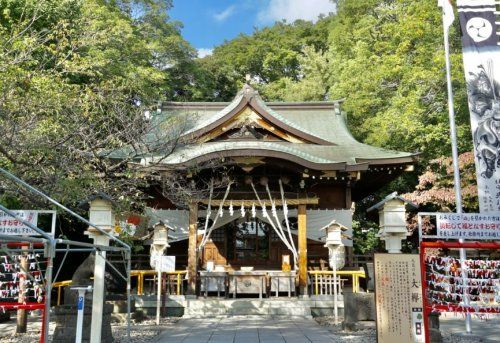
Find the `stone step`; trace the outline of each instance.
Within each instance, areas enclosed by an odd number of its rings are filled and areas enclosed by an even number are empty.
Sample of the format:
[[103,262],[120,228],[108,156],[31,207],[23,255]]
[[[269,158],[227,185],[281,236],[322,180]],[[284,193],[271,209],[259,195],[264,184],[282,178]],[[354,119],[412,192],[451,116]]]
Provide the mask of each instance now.
[[[222,317],[227,316],[249,315],[262,316],[286,316],[311,317],[311,313],[328,315],[333,312],[334,302],[331,296],[312,296],[309,298],[293,298],[282,297],[278,298],[250,299],[241,298],[235,299],[230,299],[210,297],[206,298],[201,297],[195,298],[179,297],[175,298],[168,298],[164,303],[168,310],[180,310],[179,314],[187,317],[196,318],[204,318],[218,316]],[[144,309],[150,312],[149,310],[156,307],[156,298],[152,296],[145,296],[135,299],[136,308]],[[338,307],[340,312],[343,312],[344,304],[342,296],[339,296]]]
[[245,316],[249,315],[258,316],[284,316],[307,317],[311,317],[311,312],[310,308],[297,307],[295,308],[225,308],[203,309],[194,309],[186,308],[184,315],[186,317],[202,318],[218,316]]

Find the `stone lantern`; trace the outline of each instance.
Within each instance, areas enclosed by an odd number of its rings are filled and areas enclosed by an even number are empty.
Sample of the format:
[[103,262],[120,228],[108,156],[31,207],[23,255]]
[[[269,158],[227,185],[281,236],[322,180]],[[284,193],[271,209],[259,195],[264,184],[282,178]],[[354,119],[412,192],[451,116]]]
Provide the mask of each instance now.
[[319,230],[325,230],[326,235],[325,238],[325,245],[329,250],[329,264],[332,269],[341,269],[345,264],[345,248],[342,242],[342,234],[349,229],[334,220]]
[[411,234],[407,232],[406,221],[406,204],[416,209],[418,206],[411,202],[403,198],[394,192],[378,203],[368,209],[367,212],[377,209],[379,213],[379,219],[380,229],[377,235],[379,237],[385,242],[385,247],[388,253],[401,253],[402,241]]
[[325,247],[327,247],[329,251],[329,264],[333,271],[334,297],[334,318],[336,324],[338,321],[338,292],[337,288],[339,285],[337,281],[337,270],[341,268],[345,265],[345,248],[342,242],[342,233],[349,229],[334,220],[319,230],[325,230],[326,234],[325,241]]
[[153,226],[154,231],[153,236],[153,245],[166,248],[171,246],[168,243],[168,232],[169,228],[161,221],[160,221]]
[[162,289],[161,272],[162,274],[161,267],[162,257],[164,254],[166,249],[171,246],[168,243],[168,235],[169,227],[162,221],[161,221],[153,225],[153,239],[151,247],[150,256],[150,261],[151,267],[157,270],[157,303],[156,324],[159,325],[160,323],[160,315],[161,295]]
[[[111,309],[104,304],[105,296],[105,281],[106,251],[96,252],[94,268],[94,279],[92,299],[91,342],[106,342],[111,339],[108,328]],[[116,221],[113,206],[113,199],[104,193],[100,193],[87,200],[89,205],[89,221],[104,231],[111,234],[115,234]],[[109,246],[110,238],[95,228],[89,226],[85,234],[92,238],[94,245]],[[106,328],[105,334],[102,334],[102,327]]]

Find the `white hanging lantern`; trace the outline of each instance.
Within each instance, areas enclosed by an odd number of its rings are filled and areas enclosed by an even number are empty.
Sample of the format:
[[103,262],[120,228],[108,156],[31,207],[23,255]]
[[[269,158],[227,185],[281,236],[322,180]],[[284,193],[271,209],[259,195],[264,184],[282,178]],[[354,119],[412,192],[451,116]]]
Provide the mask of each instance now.
[[232,217],[234,214],[234,212],[232,200],[230,202],[229,211],[229,215]]
[[256,210],[254,202],[252,205],[251,212],[253,218],[257,217],[256,216]]
[[243,202],[240,209],[241,215],[241,217],[244,218],[245,216],[245,208]]
[[264,218],[267,218],[268,216],[267,210],[265,206],[265,204],[262,208],[262,214]]

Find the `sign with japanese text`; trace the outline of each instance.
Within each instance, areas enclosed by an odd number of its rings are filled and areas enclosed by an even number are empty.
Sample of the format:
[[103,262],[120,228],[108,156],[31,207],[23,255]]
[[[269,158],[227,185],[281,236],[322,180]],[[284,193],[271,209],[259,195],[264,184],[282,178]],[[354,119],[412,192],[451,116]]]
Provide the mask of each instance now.
[[175,271],[176,256],[161,256],[159,265],[161,273],[162,272],[171,272]]
[[[37,235],[39,234],[24,224],[20,221],[10,216],[4,212],[0,210],[0,234],[9,235]],[[37,226],[38,220],[38,214],[36,211],[22,210],[15,210],[17,211],[12,211],[16,216],[28,222],[34,226]]]
[[375,254],[374,259],[375,287],[376,320],[377,328],[377,341],[387,343],[417,343],[424,342],[424,330],[422,290],[420,268],[419,255],[411,254]]
[[477,213],[441,213],[436,215],[437,234],[438,238],[451,239],[491,240],[500,240],[500,213],[481,214]]

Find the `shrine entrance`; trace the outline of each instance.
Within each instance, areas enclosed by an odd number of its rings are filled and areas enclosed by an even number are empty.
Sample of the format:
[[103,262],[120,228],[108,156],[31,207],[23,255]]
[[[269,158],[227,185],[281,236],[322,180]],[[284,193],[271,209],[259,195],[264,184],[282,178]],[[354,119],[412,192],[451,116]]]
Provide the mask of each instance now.
[[[274,231],[269,223],[257,217],[254,218],[247,214],[244,218],[239,218],[216,229],[211,233],[211,239],[205,244],[202,260],[202,266],[207,266],[207,262],[211,261],[216,265],[225,265],[230,269],[238,269],[242,266],[250,266],[256,269],[281,269],[283,256],[287,256],[290,260],[292,269],[294,268],[293,261],[290,257],[292,254]],[[291,234],[296,244],[297,244],[296,234]]]

